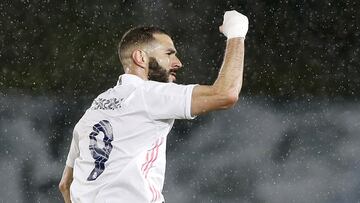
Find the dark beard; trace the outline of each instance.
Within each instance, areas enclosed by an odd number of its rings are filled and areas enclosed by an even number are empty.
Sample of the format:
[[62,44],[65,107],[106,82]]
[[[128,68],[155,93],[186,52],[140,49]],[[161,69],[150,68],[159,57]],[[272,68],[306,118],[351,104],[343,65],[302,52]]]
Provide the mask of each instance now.
[[150,57],[149,60],[149,70],[148,79],[153,81],[164,82],[169,82],[169,80],[170,72],[168,71],[160,65],[154,57]]

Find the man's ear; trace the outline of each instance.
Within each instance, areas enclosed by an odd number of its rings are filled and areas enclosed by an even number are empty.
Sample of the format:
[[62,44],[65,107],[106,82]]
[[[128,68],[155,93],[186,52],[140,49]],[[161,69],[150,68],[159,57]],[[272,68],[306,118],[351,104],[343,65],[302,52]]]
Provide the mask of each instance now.
[[146,53],[144,51],[137,49],[132,52],[132,59],[135,64],[140,67],[145,68],[147,67],[148,63]]

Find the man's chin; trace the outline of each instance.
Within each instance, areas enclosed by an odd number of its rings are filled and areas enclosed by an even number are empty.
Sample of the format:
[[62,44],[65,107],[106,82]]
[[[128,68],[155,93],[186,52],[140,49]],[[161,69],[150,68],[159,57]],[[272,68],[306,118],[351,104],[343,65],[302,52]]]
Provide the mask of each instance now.
[[176,77],[172,75],[169,75],[169,77],[168,81],[171,83],[176,82]]

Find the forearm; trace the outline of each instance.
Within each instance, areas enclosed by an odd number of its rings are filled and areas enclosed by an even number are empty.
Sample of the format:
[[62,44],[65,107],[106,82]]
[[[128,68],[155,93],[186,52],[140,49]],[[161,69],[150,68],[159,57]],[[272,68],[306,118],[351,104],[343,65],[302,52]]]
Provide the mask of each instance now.
[[61,192],[65,203],[71,203],[70,194],[70,189],[68,189],[61,191]]
[[65,203],[71,203],[70,196],[70,186],[73,180],[73,170],[71,167],[67,166],[65,166],[61,180],[59,184],[59,189],[63,197]]
[[229,94],[237,97],[239,94],[242,86],[243,78],[244,54],[244,38],[239,37],[235,38],[227,39],[227,43],[223,63],[218,75],[218,77],[215,82],[213,86],[221,93],[225,94]]

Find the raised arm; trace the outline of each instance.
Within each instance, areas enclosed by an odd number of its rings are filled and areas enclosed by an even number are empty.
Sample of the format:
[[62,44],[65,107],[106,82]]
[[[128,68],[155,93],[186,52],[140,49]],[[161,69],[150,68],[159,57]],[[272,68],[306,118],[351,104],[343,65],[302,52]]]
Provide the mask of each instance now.
[[191,113],[193,115],[199,115],[210,111],[229,108],[236,103],[242,86],[243,76],[244,52],[244,42],[248,27],[248,21],[247,17],[235,11],[229,11],[225,13],[223,25],[220,27],[220,31],[228,38],[223,63],[217,78],[213,85],[209,86],[201,85],[195,86],[192,94]]

